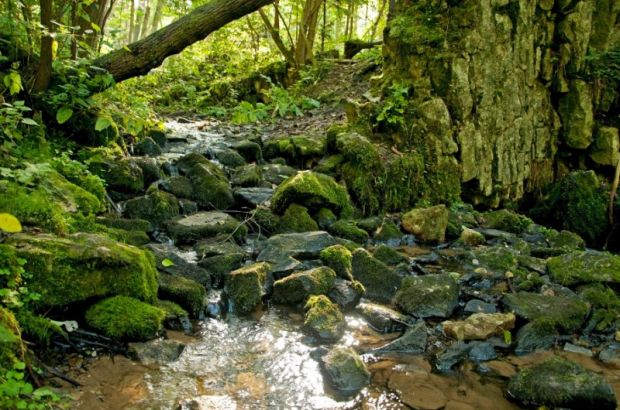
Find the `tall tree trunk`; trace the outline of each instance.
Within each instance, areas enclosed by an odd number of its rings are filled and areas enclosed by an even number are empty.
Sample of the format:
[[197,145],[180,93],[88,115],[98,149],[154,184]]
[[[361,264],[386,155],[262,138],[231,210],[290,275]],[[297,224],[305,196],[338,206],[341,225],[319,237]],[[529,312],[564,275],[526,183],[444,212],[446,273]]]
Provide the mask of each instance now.
[[71,31],[71,59],[76,60],[78,56],[78,44],[77,37],[78,33],[76,31],[75,27],[78,27],[77,10],[78,6],[77,1],[79,0],[72,0],[71,13],[70,19],[72,28]]
[[298,66],[301,66],[312,60],[313,54],[313,49],[316,33],[316,28],[318,21],[318,16],[323,0],[306,0],[303,10],[301,22],[298,29],[298,35],[295,50],[295,58]]
[[141,27],[141,31],[139,35],[140,40],[148,35],[148,29],[150,16],[150,12],[151,8],[150,5],[147,0],[145,8],[143,21]]
[[127,43],[133,43],[134,34],[135,30],[136,12],[136,3],[135,5],[136,0],[130,0],[130,12],[129,29]]
[[[263,22],[276,46],[285,58],[286,61],[293,66],[296,66],[296,61],[294,56],[294,52],[286,47],[281,37],[279,32],[270,22],[269,18],[263,10],[259,10],[259,13],[263,21]],[[276,10],[276,15],[278,14]]]
[[154,14],[151,26],[148,33],[149,35],[159,29],[159,25],[160,25],[163,14],[163,12],[164,0],[158,0],[157,3]]
[[101,68],[110,73],[116,82],[122,81],[137,76],[147,74],[151,69],[160,65],[166,57],[178,53],[188,46],[205,38],[209,34],[227,24],[261,8],[267,4],[271,4],[274,0],[213,0],[208,3],[195,9],[171,24],[145,38],[134,43],[93,60],[93,66]]
[[385,12],[386,6],[388,0],[378,0],[382,2],[379,8],[378,15],[374,23],[373,24],[370,35],[372,42],[375,39],[379,25],[382,19]]
[[42,26],[45,31],[42,35],[41,40],[41,48],[38,68],[35,82],[33,88],[33,92],[43,92],[48,88],[51,78],[52,73],[53,47],[52,26],[53,0],[40,0],[40,21]]

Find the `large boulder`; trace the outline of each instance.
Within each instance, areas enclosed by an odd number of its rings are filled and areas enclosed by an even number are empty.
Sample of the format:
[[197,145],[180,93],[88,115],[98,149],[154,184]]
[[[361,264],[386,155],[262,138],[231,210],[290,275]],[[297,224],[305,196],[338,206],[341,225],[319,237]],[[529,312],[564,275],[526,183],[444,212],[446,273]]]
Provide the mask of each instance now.
[[160,191],[155,191],[147,195],[134,198],[127,201],[124,205],[124,212],[129,218],[136,219],[141,219],[148,220],[154,226],[162,226],[167,221],[171,220],[179,215],[179,203],[176,197],[166,192]]
[[318,231],[319,227],[312,217],[310,216],[306,207],[296,204],[291,204],[286,210],[280,220],[278,231],[282,233],[305,232]]
[[220,209],[228,209],[234,202],[233,195],[231,187],[225,172],[218,166],[201,155],[193,153],[186,156],[178,160],[176,166],[189,178],[192,188],[192,195],[191,199],[195,201],[202,207]]
[[416,208],[404,214],[402,218],[402,225],[404,230],[415,235],[416,238],[424,242],[434,242],[441,243],[445,241],[445,234],[448,224],[449,212],[445,205],[439,205],[428,208]]
[[583,252],[574,252],[551,258],[547,262],[547,268],[551,277],[554,281],[567,286],[596,282],[616,284],[620,283],[620,256],[605,252],[585,251]]
[[344,245],[334,245],[323,249],[320,253],[320,258],[323,264],[333,269],[340,278],[351,280],[352,278],[352,254]]
[[338,339],[343,335],[346,326],[343,315],[337,305],[324,295],[315,295],[310,297],[306,303],[305,308],[304,326],[313,334],[322,340],[333,341]]
[[352,394],[356,393],[366,386],[370,380],[370,373],[359,355],[352,348],[337,347],[322,358],[323,367],[335,389],[346,394]]
[[240,239],[244,238],[247,233],[247,228],[239,221],[233,217],[223,212],[217,211],[205,211],[172,221],[167,224],[167,229],[173,239],[183,243],[190,243],[202,239],[217,236],[223,234]]
[[459,287],[457,283],[450,274],[433,274],[429,275],[416,277],[407,277],[403,279],[401,287],[395,297],[395,302],[398,307],[405,312],[414,316],[422,318],[431,317],[440,317],[444,318],[449,317],[458,303]]
[[600,127],[595,134],[595,139],[590,154],[590,158],[596,163],[600,165],[616,166],[620,157],[620,137],[618,128],[608,127]]
[[352,272],[354,279],[363,284],[366,289],[366,297],[383,302],[389,302],[393,297],[401,282],[402,278],[385,264],[372,256],[369,252],[361,248],[357,248],[352,254]]
[[155,302],[157,295],[157,271],[155,267],[155,259],[151,253],[132,246],[123,244],[100,235],[80,233],[63,237],[45,234],[34,235],[28,234],[15,234],[8,238],[7,244],[14,246],[18,256],[26,261],[24,269],[32,275],[28,285],[30,290],[41,294],[40,303],[46,306],[62,306],[96,297],[112,295],[125,295],[149,302]]
[[232,302],[234,310],[241,313],[250,313],[260,304],[265,293],[265,285],[270,269],[270,264],[263,262],[241,268],[231,272],[226,276],[225,283],[226,292]]
[[587,409],[616,409],[617,402],[612,386],[601,376],[575,363],[561,358],[555,357],[542,363],[521,369],[510,381],[507,391],[509,396],[521,403],[528,406],[556,408]]
[[336,273],[331,269],[327,267],[319,267],[310,270],[298,272],[276,281],[274,284],[273,299],[275,303],[292,304],[299,303],[305,301],[309,296],[325,294],[331,289],[334,284],[336,277]]
[[303,204],[309,209],[317,212],[320,208],[325,207],[330,209],[337,213],[349,205],[349,198],[346,189],[340,185],[332,178],[326,175],[309,171],[301,171],[289,178],[278,187],[272,198],[272,209],[278,214],[283,214],[290,204],[295,203]]

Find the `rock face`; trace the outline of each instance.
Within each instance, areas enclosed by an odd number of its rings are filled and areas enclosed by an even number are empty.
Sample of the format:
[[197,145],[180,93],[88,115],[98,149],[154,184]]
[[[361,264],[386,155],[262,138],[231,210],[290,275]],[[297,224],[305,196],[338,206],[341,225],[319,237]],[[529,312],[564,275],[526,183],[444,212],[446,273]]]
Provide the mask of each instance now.
[[346,348],[341,347],[331,350],[323,359],[323,366],[334,388],[341,392],[348,394],[352,394],[356,393],[368,384],[370,378],[370,374],[360,356],[352,348]]
[[448,224],[449,212],[447,208],[443,205],[440,205],[428,208],[418,208],[410,211],[403,215],[402,220],[403,229],[410,233],[414,234],[416,238],[424,242],[436,242],[440,243],[444,242],[446,229]]
[[498,313],[491,314],[481,313],[476,313],[461,321],[446,321],[442,323],[443,331],[449,336],[459,340],[484,340],[494,335],[500,335],[504,331],[510,330],[514,328],[516,318],[514,314],[510,313],[506,314]]
[[569,408],[616,409],[616,399],[613,389],[605,379],[595,373],[567,360],[559,358],[554,358],[542,363],[523,369],[511,379],[508,388],[508,394],[515,399],[523,404],[556,408]]
[[459,293],[459,287],[455,280],[448,274],[437,274],[417,277],[407,277],[402,282],[401,289],[396,293],[395,300],[396,305],[405,312],[414,316],[422,318],[429,317],[440,317],[444,318],[449,316],[457,305]]
[[[516,2],[479,0],[463,2],[404,0],[396,3],[394,13],[385,31],[385,77],[398,84],[405,83],[415,90],[411,103],[417,108],[397,137],[407,141],[414,135],[416,151],[424,154],[427,174],[440,178],[449,172],[446,163],[457,162],[464,193],[470,201],[494,206],[521,198],[525,192],[532,192],[543,187],[554,179],[554,156],[565,151],[584,160],[592,143],[596,120],[618,110],[617,103],[602,103],[617,100],[618,89],[612,80],[602,80],[610,90],[599,95],[593,93],[587,72],[586,55],[605,53],[617,46],[619,8],[609,2],[583,1],[574,3],[564,2],[558,7],[549,1],[527,0]],[[440,183],[429,189],[441,189]]]

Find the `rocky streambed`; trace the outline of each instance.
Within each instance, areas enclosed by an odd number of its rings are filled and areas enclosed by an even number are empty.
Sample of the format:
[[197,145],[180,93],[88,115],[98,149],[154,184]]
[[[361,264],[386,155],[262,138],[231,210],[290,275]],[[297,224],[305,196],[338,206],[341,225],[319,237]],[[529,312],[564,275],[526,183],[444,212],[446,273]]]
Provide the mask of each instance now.
[[[364,137],[345,134],[315,137],[297,136],[264,140],[254,128],[232,129],[216,123],[172,123],[167,135],[156,133],[135,147],[135,157],[118,161],[94,158],[92,164],[107,181],[109,194],[118,204],[119,214],[99,218],[99,223],[127,231],[127,238],[153,252],[159,274],[156,305],[166,312],[167,337],[156,331],[143,338],[155,340],[128,344],[134,362],[120,356],[81,360],[68,371],[84,386],[72,390],[77,408],[288,409],[342,408],[495,409],[544,406],[567,408],[616,408],[616,393],[620,393],[619,310],[620,256],[588,249],[577,234],[545,228],[518,214],[504,210],[480,213],[467,205],[420,207],[397,214],[365,217],[355,210],[346,188],[336,182],[345,169],[333,157],[353,149]],[[107,322],[101,319],[109,305],[85,316],[90,326],[112,338]]]

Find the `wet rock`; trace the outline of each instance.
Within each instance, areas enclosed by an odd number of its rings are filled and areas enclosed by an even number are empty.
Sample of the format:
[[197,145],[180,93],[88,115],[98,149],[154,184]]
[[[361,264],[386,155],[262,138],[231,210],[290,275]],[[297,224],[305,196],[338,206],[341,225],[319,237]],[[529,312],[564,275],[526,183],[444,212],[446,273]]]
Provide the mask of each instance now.
[[227,167],[232,168],[245,165],[246,162],[243,156],[233,149],[225,148],[217,148],[219,149],[214,149],[211,156],[221,164]]
[[142,169],[131,159],[118,159],[93,157],[89,162],[89,168],[92,173],[100,177],[105,181],[108,191],[117,191],[121,193],[127,193],[134,194],[142,192],[144,188],[144,177]]
[[194,200],[202,207],[210,207],[220,209],[226,209],[233,204],[233,200],[232,191],[228,180],[223,170],[203,156],[196,153],[191,153],[179,159],[176,163],[176,165],[180,172],[190,180],[192,187],[192,197],[188,199]]
[[304,204],[309,210],[318,210],[323,207],[328,208],[337,213],[349,205],[350,201],[346,189],[329,176],[309,171],[301,171],[283,182],[276,190],[272,199],[272,208],[276,214],[282,214],[291,203],[299,203]]
[[594,330],[601,332],[607,332],[613,330],[617,330],[620,326],[620,299],[613,289],[600,284],[591,284],[580,289],[579,296],[592,307],[593,312],[583,333],[588,333]]
[[[210,273],[196,264],[189,262],[178,254],[178,250],[170,245],[162,244],[149,244],[145,247],[150,250],[155,255],[157,270],[173,275],[185,277],[193,280],[208,288],[212,285],[212,278]],[[167,260],[166,264],[163,260]]]
[[234,149],[249,163],[256,162],[254,163],[259,163],[263,162],[262,148],[258,143],[248,140],[243,140],[233,145],[233,149]]
[[271,267],[268,263],[262,262],[240,268],[231,272],[226,276],[225,283],[225,290],[233,304],[234,310],[240,313],[250,313],[262,302],[262,298],[265,292],[265,284]]
[[230,272],[241,267],[246,255],[242,252],[240,253],[233,253],[211,256],[202,259],[198,262],[199,266],[210,272],[212,276],[212,282],[215,287],[221,287],[223,284],[225,276]]
[[257,258],[258,261],[277,262],[288,257],[293,257],[303,259],[308,259],[317,258],[322,250],[328,247],[336,244],[336,240],[326,232],[321,231],[316,232],[283,234],[271,236],[265,243]]
[[246,254],[242,247],[238,245],[234,242],[229,240],[227,241],[223,241],[218,237],[200,241],[194,244],[193,248],[199,259],[202,259],[214,256],[237,254],[245,255]]
[[584,368],[577,364],[561,358],[555,357],[545,362],[521,369],[518,374],[510,380],[507,391],[509,396],[522,404],[530,406],[545,406],[559,408],[581,408],[616,409],[616,399],[613,389],[604,378]]
[[437,410],[445,408],[448,402],[447,398],[441,390],[434,386],[427,373],[420,371],[415,372],[407,372],[405,373],[399,372],[392,374],[389,380],[388,386],[397,393],[402,402],[411,408],[421,410]]
[[620,364],[620,351],[617,346],[613,345],[600,351],[598,355],[598,359],[604,363],[611,365],[613,365],[617,368]]
[[414,316],[423,318],[428,317],[449,317],[452,312],[458,303],[459,291],[458,283],[448,274],[434,274],[431,275],[415,277],[407,277],[403,279],[400,290],[396,293],[395,300],[396,305],[405,312]]
[[296,204],[291,204],[286,210],[280,219],[280,222],[278,232],[283,233],[308,232],[317,231],[319,228],[317,224],[310,215],[306,207]]
[[547,266],[551,279],[559,283],[568,286],[585,283],[599,282],[620,284],[620,256],[605,252],[585,251],[583,252],[575,252],[552,258],[547,261]]
[[179,276],[175,276],[164,273],[160,273],[159,278],[159,285],[158,294],[161,299],[170,300],[176,303],[189,312],[192,316],[197,317],[201,311],[204,305],[206,293],[205,287],[195,281]]
[[326,229],[338,220],[337,216],[328,208],[321,208],[316,213],[314,217],[318,224],[321,229]]
[[149,128],[147,135],[153,140],[162,148],[166,147],[167,141],[167,137],[165,131],[162,130],[158,128],[151,128],[150,130]]
[[420,208],[414,209],[404,214],[401,221],[404,230],[415,235],[418,240],[425,242],[432,242],[443,243],[445,240],[445,234],[448,223],[449,212],[445,205],[440,205],[428,208]]
[[445,321],[441,324],[446,335],[459,340],[484,340],[495,335],[501,335],[505,331],[513,329],[515,325],[516,318],[514,314],[510,313],[505,314],[501,313],[474,313],[466,319],[462,321]]
[[366,297],[379,301],[388,302],[392,299],[401,282],[401,277],[390,269],[387,265],[375,258],[365,249],[359,248],[352,253],[352,271],[354,279],[362,283],[366,289]]
[[173,340],[160,339],[142,343],[129,343],[128,348],[130,357],[146,365],[153,364],[159,364],[161,365],[176,361],[182,353],[185,348],[185,345],[179,342]]
[[579,346],[575,345],[571,343],[566,343],[564,346],[563,350],[568,352],[581,354],[592,358],[593,354],[592,350]]
[[160,191],[156,191],[146,195],[128,200],[124,205],[124,214],[133,219],[141,219],[148,220],[154,226],[161,226],[179,215],[179,204],[177,198],[166,192]]
[[204,238],[212,237],[223,234],[232,236],[238,239],[244,238],[247,233],[247,228],[240,222],[231,216],[219,211],[202,212],[169,222],[167,225],[167,229],[172,238],[182,243],[191,243]]
[[469,359],[474,362],[482,362],[492,360],[497,358],[497,354],[494,347],[491,343],[487,342],[477,342],[470,344],[468,355]]
[[140,155],[150,156],[152,157],[157,156],[162,154],[162,150],[161,148],[154,139],[150,137],[146,137],[136,144],[134,148],[135,154]]
[[386,243],[399,242],[403,235],[399,227],[392,220],[388,218],[384,218],[379,226],[375,229],[368,231],[370,232],[374,232],[373,239],[379,242]]
[[366,302],[358,305],[357,310],[369,324],[372,327],[377,331],[383,333],[401,332],[410,324],[411,320],[410,318],[386,306]]
[[358,304],[365,291],[364,287],[359,282],[353,281],[353,282],[339,278],[336,278],[334,285],[328,293],[328,297],[343,310],[352,309]]
[[326,355],[322,359],[323,368],[327,374],[332,385],[335,389],[343,393],[350,394],[355,394],[367,385],[370,380],[370,373],[359,355],[353,349],[349,348],[338,347],[332,350]]
[[260,167],[255,164],[249,164],[235,168],[232,174],[231,183],[236,186],[247,187],[253,187],[260,186],[263,180],[262,172]]
[[254,211],[253,210],[254,220],[255,223],[250,223],[249,227],[252,231],[261,235],[267,236],[276,232],[280,224],[280,217],[276,215],[268,207],[264,205],[258,205]]
[[352,280],[352,254],[344,245],[334,245],[323,249],[320,253],[320,258],[324,265],[333,269],[340,278],[348,280]]
[[339,339],[344,333],[346,327],[344,317],[336,304],[332,303],[329,298],[323,295],[316,295],[309,298],[305,306],[305,315],[304,326],[313,334],[320,339],[328,341],[334,341]]
[[425,352],[428,336],[428,330],[424,322],[420,320],[420,322],[406,328],[405,332],[402,336],[386,345],[373,350],[373,353],[381,353],[385,352],[390,353],[399,353],[420,354]]
[[310,161],[317,161],[322,158],[325,152],[325,137],[319,136],[312,136],[296,135],[298,136],[273,138],[263,142],[263,151],[265,158],[269,159],[278,157],[285,158],[288,164],[303,166]]
[[578,234],[568,231],[564,230],[559,232],[554,230],[547,230],[547,234],[544,239],[548,242],[550,248],[554,248],[559,249],[566,252],[570,251],[574,251],[585,250],[585,241]]
[[572,331],[581,325],[589,311],[589,307],[582,301],[578,298],[564,295],[557,295],[557,296],[537,294],[528,292],[520,292],[516,294],[507,294],[502,298],[502,302],[508,311],[513,311],[516,315],[532,321],[542,319],[548,323],[566,331]]
[[146,157],[135,157],[131,159],[141,168],[143,173],[145,186],[148,186],[154,183],[160,179],[162,175],[160,165],[155,159]]
[[175,410],[201,410],[224,409],[229,409],[233,410],[237,408],[237,402],[232,397],[225,395],[204,395],[189,399],[181,400]]
[[286,165],[274,164],[268,164],[261,167],[264,179],[268,182],[272,184],[279,185],[287,179],[297,173],[297,170],[291,167]]
[[526,231],[531,224],[533,223],[532,220],[524,216],[508,210],[502,209],[503,210],[492,211],[484,213],[482,217],[483,221],[482,225],[486,228],[495,229],[516,234],[520,234]]
[[193,190],[192,185],[190,181],[187,177],[183,176],[172,176],[166,178],[161,181],[159,185],[161,189],[174,195],[180,198],[193,198]]
[[328,231],[333,235],[341,238],[346,239],[359,244],[364,244],[368,241],[369,237],[368,233],[364,230],[357,227],[355,221],[349,220],[340,220],[328,226]]
[[186,199],[180,199],[179,202],[181,214],[185,216],[191,215],[198,212],[198,205],[196,202]]
[[454,366],[463,361],[468,357],[469,352],[471,345],[463,342],[459,342],[450,346],[443,352],[437,356],[437,360],[435,364],[436,367],[439,371],[446,372],[450,371]]
[[187,334],[192,334],[193,327],[187,311],[174,302],[162,300],[157,300],[156,306],[163,310],[165,312],[164,325],[167,329],[183,331]]
[[374,217],[370,217],[362,219],[357,221],[357,225],[359,228],[364,230],[368,232],[373,232],[377,230],[381,225],[383,221],[380,217],[376,216],[372,216]]
[[477,231],[465,227],[460,234],[459,241],[464,244],[472,247],[484,244],[486,240],[483,234]]
[[270,201],[274,191],[272,188],[254,187],[250,187],[248,188],[238,188],[234,190],[234,196],[237,202],[243,205],[249,205],[253,207],[264,204]]
[[491,272],[498,273],[502,278],[507,271],[513,272],[517,270],[518,264],[518,259],[519,253],[514,249],[500,245],[492,247],[477,249],[473,252],[474,257],[472,260],[477,260],[479,265]]
[[497,309],[494,304],[484,302],[480,300],[474,299],[468,302],[465,306],[464,311],[470,313],[495,313]]
[[151,232],[151,226],[150,222],[144,219],[130,219],[114,217],[97,217],[96,222],[107,227],[116,229],[120,229],[128,231],[138,231]]
[[374,257],[387,265],[398,265],[402,263],[407,264],[409,263],[409,258],[401,253],[392,248],[385,245],[380,245],[373,250],[373,257]]
[[331,269],[327,267],[319,267],[309,270],[295,273],[282,279],[278,280],[274,283],[273,301],[276,303],[289,304],[301,303],[311,295],[318,295],[325,294],[333,287],[336,277],[336,273]]

